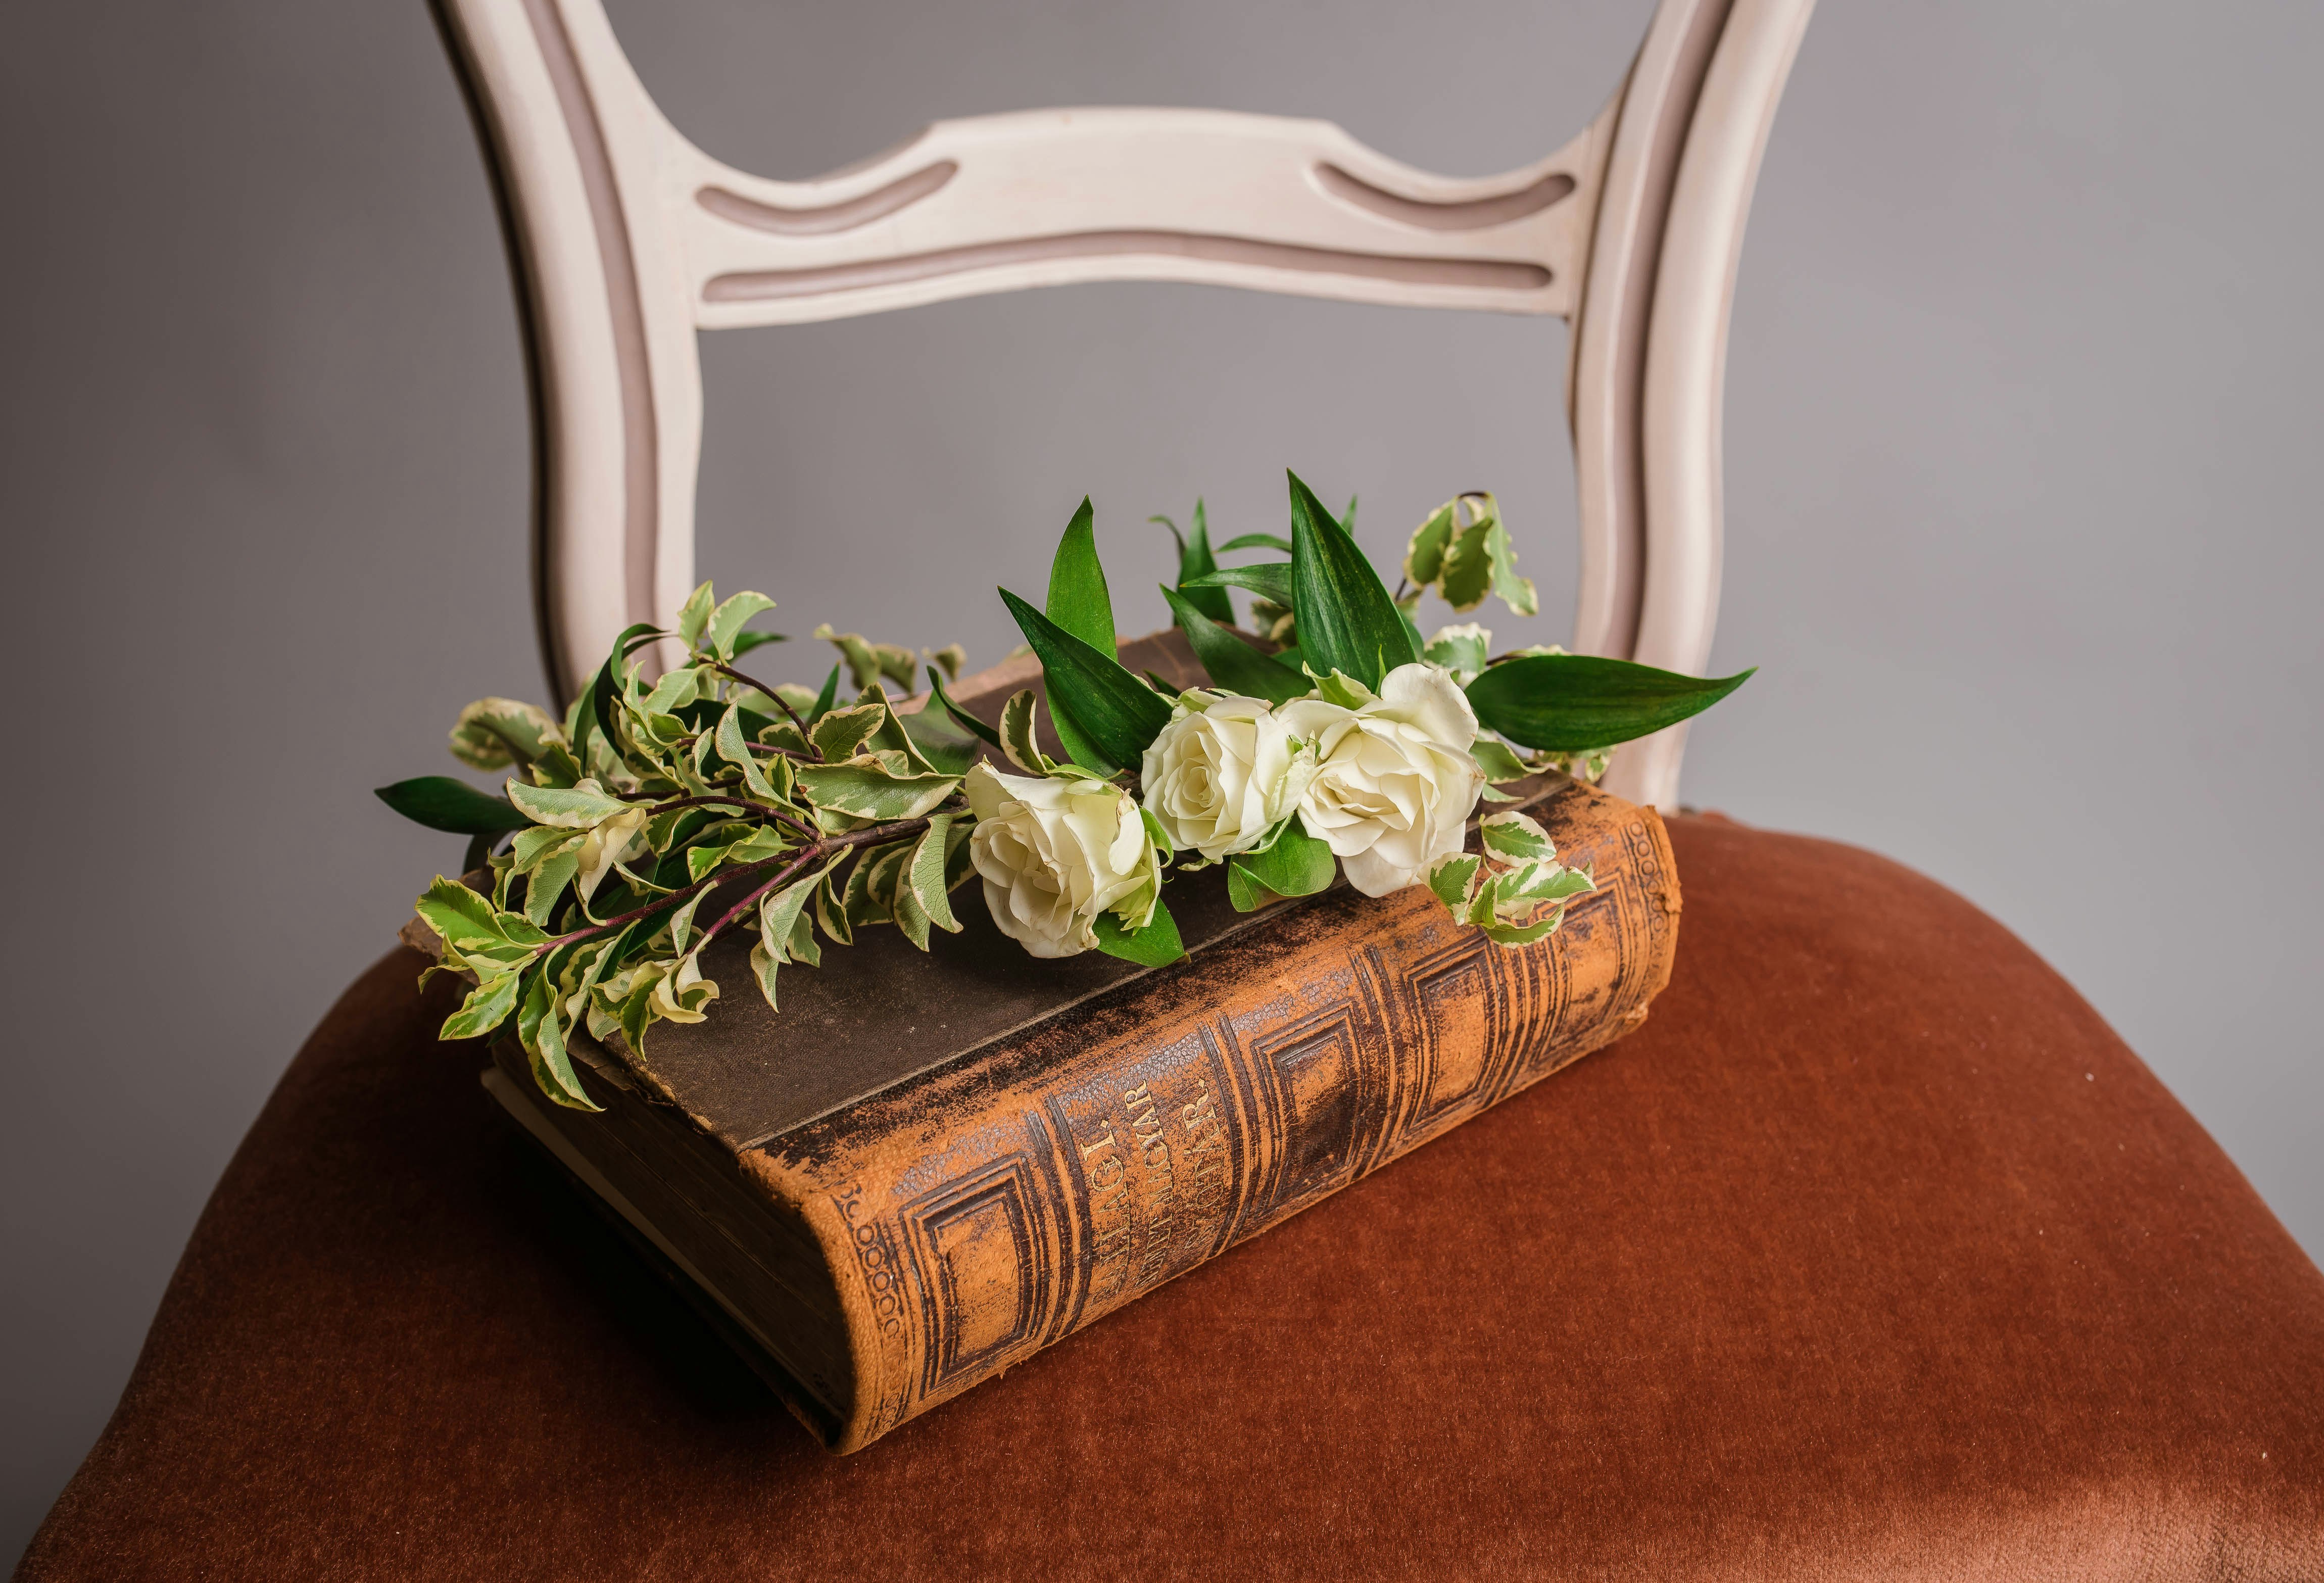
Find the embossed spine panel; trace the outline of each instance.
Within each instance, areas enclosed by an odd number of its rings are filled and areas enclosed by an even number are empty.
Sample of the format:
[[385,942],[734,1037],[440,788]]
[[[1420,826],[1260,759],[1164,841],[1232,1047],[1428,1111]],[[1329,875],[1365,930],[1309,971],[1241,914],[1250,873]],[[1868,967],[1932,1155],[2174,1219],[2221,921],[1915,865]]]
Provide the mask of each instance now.
[[853,1409],[832,1444],[849,1452],[1250,1236],[1254,1236],[1636,1026],[1669,977],[1680,901],[1667,837],[1653,811],[1573,785],[1536,808],[1569,862],[1592,864],[1601,884],[1547,940],[1509,950],[1453,923],[1425,889],[1375,901],[1342,890],[1286,910],[1280,927],[1256,930],[752,1151],[742,1162],[763,1191],[802,1215],[833,1262],[856,1375]]

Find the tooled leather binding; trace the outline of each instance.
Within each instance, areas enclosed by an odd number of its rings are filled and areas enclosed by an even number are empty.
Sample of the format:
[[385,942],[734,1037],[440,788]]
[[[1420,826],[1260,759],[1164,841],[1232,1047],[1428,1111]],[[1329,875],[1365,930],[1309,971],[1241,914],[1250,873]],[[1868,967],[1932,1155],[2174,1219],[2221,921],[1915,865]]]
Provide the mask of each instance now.
[[[1231,912],[1212,874],[1171,885],[1189,958],[1152,971],[1101,958],[1036,965],[1002,941],[957,937],[889,963],[874,930],[810,973],[784,969],[781,1012],[730,994],[702,1025],[655,1031],[642,1063],[594,1051],[584,1078],[603,1116],[559,1109],[538,1099],[519,1053],[503,1048],[494,1093],[726,1313],[797,1415],[835,1451],[852,1451],[1250,1236],[1256,1235],[1637,1025],[1669,976],[1681,902],[1667,837],[1654,811],[1554,777],[1526,800],[1568,864],[1591,866],[1599,883],[1549,938],[1512,950],[1454,923],[1425,888],[1372,900],[1344,887],[1244,916]],[[748,972],[714,960],[712,976],[747,988]],[[1168,674],[1185,670],[1176,644],[1155,644]]]

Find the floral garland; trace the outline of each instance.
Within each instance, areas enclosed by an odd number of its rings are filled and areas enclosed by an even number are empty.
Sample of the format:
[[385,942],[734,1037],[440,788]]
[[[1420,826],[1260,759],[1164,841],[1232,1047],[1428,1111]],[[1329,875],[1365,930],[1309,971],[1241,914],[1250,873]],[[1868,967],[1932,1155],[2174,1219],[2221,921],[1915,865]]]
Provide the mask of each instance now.
[[[927,654],[818,627],[842,655],[819,690],[754,680],[736,662],[781,635],[747,627],[774,602],[752,591],[718,602],[706,582],[685,605],[674,633],[641,624],[626,631],[560,722],[532,704],[485,698],[464,708],[450,737],[453,754],[475,770],[515,769],[498,797],[447,776],[420,777],[379,791],[392,808],[431,828],[470,835],[471,885],[438,876],[416,908],[445,948],[438,967],[475,983],[440,1036],[466,1039],[512,1027],[545,1095],[591,1109],[569,1054],[576,1029],[640,1050],[652,1023],[702,1022],[721,987],[701,972],[703,949],[733,927],[755,932],[750,968],[770,1006],[784,966],[820,964],[822,943],[850,944],[857,929],[891,923],[925,951],[934,931],[962,928],[949,897],[973,875],[995,925],[1036,957],[1061,958],[1095,949],[1155,967],[1185,954],[1163,893],[1174,876],[1220,865],[1239,911],[1323,890],[1339,872],[1368,897],[1425,884],[1458,920],[1511,947],[1545,937],[1594,879],[1563,865],[1539,823],[1506,810],[1480,822],[1480,852],[1463,851],[1469,821],[1499,785],[1556,769],[1595,779],[1612,747],[1707,708],[1751,673],[1712,681],[1542,647],[1489,658],[1489,633],[1466,622],[1422,641],[1409,614],[1427,588],[1464,612],[1494,593],[1522,614],[1535,607],[1490,494],[1448,501],[1415,532],[1393,596],[1338,519],[1293,475],[1290,537],[1249,534],[1217,551],[1275,549],[1286,560],[1219,568],[1200,504],[1166,597],[1213,686],[1184,691],[1122,666],[1087,500],[1064,533],[1043,608],[1001,590],[1043,670],[1058,760],[1037,745],[1037,694],[1019,690],[989,724],[948,696],[964,659],[957,646]],[[649,680],[638,653],[673,637],[686,661]],[[1236,629],[1230,588],[1252,592],[1254,634]],[[924,663],[929,690],[918,699],[893,697]]]

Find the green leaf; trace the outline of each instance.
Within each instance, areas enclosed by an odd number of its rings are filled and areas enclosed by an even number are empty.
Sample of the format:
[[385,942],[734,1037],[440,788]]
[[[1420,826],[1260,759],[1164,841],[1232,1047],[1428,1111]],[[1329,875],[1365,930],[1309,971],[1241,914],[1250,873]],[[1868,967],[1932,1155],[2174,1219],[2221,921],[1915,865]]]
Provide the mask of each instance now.
[[1555,858],[1555,849],[1550,836],[1539,823],[1523,812],[1507,811],[1487,817],[1479,827],[1483,847],[1494,857],[1514,864],[1547,862]]
[[512,843],[511,855],[517,875],[528,874],[544,859],[564,847],[577,844],[586,838],[583,833],[548,826],[534,826],[521,832]]
[[584,692],[575,713],[576,725],[570,735],[573,755],[584,767],[588,764],[587,743],[593,730],[603,738],[610,750],[617,741],[613,726],[616,705],[621,695],[622,666],[632,653],[663,634],[661,629],[650,623],[635,623],[623,630]]
[[525,827],[529,819],[506,799],[493,796],[449,776],[431,775],[405,780],[376,790],[374,794],[390,808],[409,819],[433,829],[465,835],[492,835]]
[[954,717],[932,702],[915,711],[896,713],[895,717],[914,749],[930,768],[950,774],[964,774],[975,761],[982,733],[991,730],[980,725],[980,734],[973,734],[955,725]]
[[539,1025],[534,1046],[528,1052],[536,1083],[553,1102],[569,1108],[596,1113],[604,1108],[589,1098],[571,1062],[559,1011],[553,1007],[544,1014]]
[[524,910],[528,921],[545,929],[549,924],[556,904],[564,891],[578,875],[582,840],[576,839],[542,862],[529,878]]
[[844,851],[830,859],[816,875],[803,878],[761,898],[759,906],[759,923],[762,941],[779,961],[788,958],[800,919],[804,915],[822,878],[845,856]]
[[933,696],[953,719],[982,741],[997,749],[1003,747],[1002,738],[997,730],[966,710],[951,698],[945,689],[945,680],[932,665],[927,671]]
[[1227,866],[1228,890],[1231,902],[1235,911],[1244,912],[1256,911],[1283,898],[1252,878],[1247,870],[1231,862]]
[[850,926],[869,926],[893,921],[896,894],[910,849],[908,842],[862,849],[848,879],[842,903]]
[[1057,735],[1068,762],[1083,766],[1102,775],[1112,773],[1118,767],[1074,717],[1053,686],[1050,692],[1050,709],[1052,727]]
[[742,632],[735,638],[732,657],[738,659],[757,648],[768,644],[789,641],[787,634],[761,630]]
[[635,806],[600,790],[592,782],[575,788],[531,786],[512,779],[506,786],[511,801],[532,822],[571,829],[588,829]]
[[1513,926],[1497,921],[1489,921],[1480,925],[1488,939],[1499,945],[1512,948],[1533,943],[1558,930],[1563,920],[1563,912],[1562,909],[1529,926]]
[[710,893],[711,887],[696,892],[671,914],[669,922],[672,939],[671,951],[681,956],[687,952],[692,933],[694,915],[701,903]]
[[1487,542],[1493,591],[1517,615],[1529,616],[1538,613],[1537,595],[1534,582],[1515,573],[1516,555],[1495,497],[1489,494],[1486,497],[1489,517]]
[[1279,895],[1295,896],[1316,893],[1328,887],[1335,874],[1335,860],[1328,844],[1308,834],[1296,816],[1287,821],[1275,840],[1263,849],[1230,857],[1230,866],[1240,870],[1252,882]]
[[1086,495],[1065,529],[1053,561],[1045,612],[1051,622],[1111,660],[1116,656],[1116,634],[1109,590],[1093,541],[1093,509]]
[[1037,695],[1028,688],[1013,694],[1004,704],[999,733],[1001,750],[1011,764],[1028,774],[1042,775],[1052,766],[1046,754],[1038,748],[1036,739]]
[[1477,607],[1491,590],[1494,577],[1489,548],[1489,525],[1481,521],[1458,532],[1445,549],[1438,587],[1440,594],[1457,612],[1464,612]]
[[1421,658],[1464,678],[1472,678],[1488,667],[1491,633],[1473,623],[1443,626],[1421,646]]
[[557,722],[537,705],[497,697],[476,699],[464,707],[448,739],[451,754],[472,768],[489,771],[514,764],[528,765],[562,746],[562,732]]
[[1416,529],[1409,541],[1404,564],[1404,578],[1416,588],[1425,588],[1435,583],[1442,573],[1444,553],[1452,540],[1456,521],[1458,498],[1439,507]]
[[865,742],[886,725],[888,715],[884,702],[854,705],[844,709],[828,709],[823,712],[811,727],[812,745],[825,760],[836,763],[853,757]]
[[763,940],[753,944],[749,954],[748,962],[755,981],[770,1010],[779,1011],[775,986],[777,973],[782,959],[769,951]]
[[1456,918],[1465,917],[1472,900],[1475,884],[1482,860],[1477,854],[1459,853],[1439,860],[1429,870],[1427,881],[1432,891]]
[[950,908],[945,880],[949,829],[954,815],[941,812],[931,819],[928,829],[912,850],[902,893],[912,896],[929,923],[948,932],[959,932],[962,927]]
[[1001,597],[1042,662],[1048,685],[1053,717],[1066,714],[1109,761],[1099,769],[1139,763],[1145,748],[1169,721],[1171,706],[1111,657],[1063,629],[1018,597],[1002,588]]
[[835,663],[805,715],[806,721],[810,726],[835,705],[841,666]]
[[[803,910],[793,923],[787,949],[789,959],[812,967],[820,965],[820,949],[815,935],[812,910]],[[821,888],[819,881],[806,888],[818,893]]]
[[1225,690],[1279,704],[1304,696],[1309,689],[1306,680],[1259,653],[1210,618],[1189,599],[1166,586],[1162,591],[1195,655],[1214,685]]
[[829,938],[836,943],[845,945],[853,943],[853,932],[837,887],[842,883],[830,872],[816,884],[813,905],[816,921]]
[[1182,579],[1181,591],[1234,587],[1243,588],[1271,603],[1289,609],[1293,602],[1291,561],[1254,563],[1244,567],[1218,569],[1196,578]]
[[816,638],[831,642],[841,651],[852,686],[859,690],[877,684],[882,671],[882,662],[873,644],[858,634],[837,632],[827,624],[818,624],[812,635]]
[[678,617],[677,631],[690,652],[699,650],[703,645],[701,641],[711,614],[715,598],[712,581],[706,580],[694,589],[682,608]]
[[885,820],[914,819],[928,812],[959,787],[961,776],[936,773],[897,777],[873,759],[855,759],[840,764],[798,766],[795,776],[802,792],[820,808],[853,816]]
[[[758,757],[752,752],[740,706],[730,704],[721,717],[712,740],[721,756],[741,770],[746,790],[763,801],[778,801],[778,790],[768,779]],[[702,745],[697,741],[697,757]]]
[[[1217,569],[1215,560],[1208,540],[1206,512],[1204,502],[1198,498],[1194,513],[1192,538],[1180,536],[1175,523],[1160,515],[1148,519],[1169,528],[1177,542],[1179,552],[1177,584],[1182,587]],[[1231,595],[1225,588],[1208,585],[1186,590],[1186,601],[1210,620],[1225,625],[1233,625],[1234,616]]]
[[1522,910],[1542,903],[1564,902],[1596,889],[1593,875],[1589,869],[1569,869],[1552,860],[1528,864],[1505,878],[1500,888],[1499,901],[1503,907]]
[[1533,773],[1504,743],[1496,738],[1480,736],[1471,744],[1471,752],[1489,782],[1503,783],[1523,780]]
[[438,876],[414,905],[418,915],[451,948],[460,950],[506,944],[508,940],[488,898],[455,881]]
[[1157,899],[1148,924],[1134,931],[1126,930],[1112,912],[1100,913],[1093,924],[1100,951],[1150,968],[1166,966],[1186,955],[1179,931],[1167,906]]
[[1751,669],[1723,679],[1697,679],[1631,662],[1593,656],[1561,654],[1526,656],[1491,666],[1469,685],[1466,693],[1481,725],[1530,748],[1567,752],[1607,746],[1643,736],[1692,717],[1733,691],[1755,672]]
[[743,626],[754,616],[775,606],[775,602],[761,593],[747,590],[736,594],[719,605],[709,618],[706,634],[710,647],[722,661],[731,661],[736,653],[735,643]]
[[499,1026],[516,1006],[521,971],[512,969],[486,978],[467,995],[461,1007],[440,1027],[438,1038],[448,1041],[478,1037]]
[[1294,543],[1292,602],[1300,644],[1309,664],[1318,671],[1342,670],[1376,690],[1386,673],[1416,658],[1409,627],[1367,559],[1295,473],[1289,476]]
[[1280,552],[1287,557],[1292,551],[1291,542],[1285,537],[1261,532],[1256,532],[1239,536],[1218,548],[1218,553],[1227,553],[1253,549],[1270,549]]

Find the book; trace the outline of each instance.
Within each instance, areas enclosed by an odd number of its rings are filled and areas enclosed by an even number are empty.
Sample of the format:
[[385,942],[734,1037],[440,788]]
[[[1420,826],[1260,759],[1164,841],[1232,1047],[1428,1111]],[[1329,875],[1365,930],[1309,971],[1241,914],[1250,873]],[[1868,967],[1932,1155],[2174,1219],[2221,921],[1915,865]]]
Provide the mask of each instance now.
[[[1188,956],[1157,969],[1097,954],[1039,961],[1001,936],[964,886],[960,932],[919,953],[894,930],[867,930],[814,969],[784,974],[778,1013],[752,990],[745,940],[714,943],[704,970],[729,988],[703,1023],[657,1025],[642,1057],[573,1039],[576,1065],[598,1114],[557,1106],[540,1095],[513,1041],[501,1041],[484,1086],[686,1288],[807,1426],[832,1450],[849,1452],[1367,1174],[1637,1026],[1669,976],[1681,903],[1668,838],[1655,812],[1558,775],[1516,789],[1569,866],[1591,867],[1597,884],[1545,940],[1509,949],[1455,922],[1425,886],[1370,899],[1345,886],[1237,914],[1216,870],[1174,881],[1169,895]],[[1176,634],[1125,645],[1124,662],[1194,686],[1201,677]],[[985,714],[1038,673],[1020,662],[963,684],[962,702]]]

